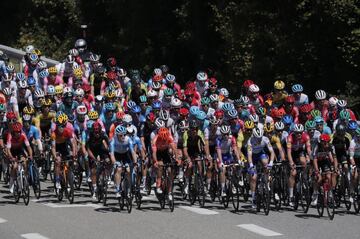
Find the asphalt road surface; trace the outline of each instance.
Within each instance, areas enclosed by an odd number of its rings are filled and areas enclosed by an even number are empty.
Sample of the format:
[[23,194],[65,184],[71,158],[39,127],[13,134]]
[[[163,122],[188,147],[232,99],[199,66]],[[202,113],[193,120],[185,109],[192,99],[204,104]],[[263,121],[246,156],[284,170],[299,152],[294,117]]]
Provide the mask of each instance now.
[[311,208],[307,214],[285,208],[280,211],[271,211],[267,217],[262,213],[257,214],[252,211],[249,203],[241,203],[241,209],[235,213],[231,203],[226,210],[217,202],[212,203],[208,201],[203,209],[196,205],[190,206],[189,202],[181,200],[179,194],[175,194],[175,209],[173,213],[167,208],[161,210],[155,195],[145,196],[141,209],[133,208],[131,215],[124,210],[120,211],[117,202],[114,197],[114,193],[110,194],[109,204],[106,208],[101,204],[92,203],[89,192],[85,184],[75,195],[75,201],[71,205],[65,198],[61,203],[56,199],[51,183],[42,181],[42,197],[36,201],[32,191],[29,205],[25,206],[22,200],[16,204],[4,183],[0,181],[0,239],[25,238],[31,239],[98,238],[155,238],[159,239],[180,238],[207,238],[211,239],[240,238],[262,238],[266,237],[281,238],[353,238],[360,238],[360,215],[349,214],[342,208],[337,209],[334,220],[330,222],[325,211],[325,217],[319,218],[315,208]]

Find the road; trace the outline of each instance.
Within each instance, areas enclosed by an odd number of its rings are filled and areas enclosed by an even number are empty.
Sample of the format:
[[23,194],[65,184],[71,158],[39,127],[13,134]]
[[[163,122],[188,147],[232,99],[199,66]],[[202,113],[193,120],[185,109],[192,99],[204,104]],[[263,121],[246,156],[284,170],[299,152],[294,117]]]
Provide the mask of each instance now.
[[58,202],[54,194],[51,184],[47,182],[42,182],[42,197],[37,201],[32,192],[31,201],[27,207],[21,200],[18,204],[14,204],[12,196],[8,193],[8,188],[1,181],[0,186],[0,239],[26,238],[30,239],[99,238],[155,238],[159,239],[178,238],[184,239],[197,238],[219,239],[232,238],[262,238],[266,237],[281,238],[359,238],[360,232],[360,216],[345,212],[342,208],[338,209],[333,222],[326,217],[318,218],[316,209],[312,208],[306,216],[300,212],[295,212],[289,209],[284,209],[278,212],[272,210],[267,217],[262,213],[254,214],[247,203],[242,203],[239,212],[234,212],[231,205],[225,211],[219,203],[207,203],[204,209],[195,205],[190,207],[189,202],[180,200],[180,195],[176,195],[176,205],[173,213],[168,209],[161,210],[155,196],[151,195],[144,198],[144,202],[140,211],[134,207],[130,215],[125,211],[120,211],[113,194],[110,195],[109,204],[106,208],[99,204],[92,203],[88,191],[84,185],[75,195],[75,203],[70,205],[66,200]]

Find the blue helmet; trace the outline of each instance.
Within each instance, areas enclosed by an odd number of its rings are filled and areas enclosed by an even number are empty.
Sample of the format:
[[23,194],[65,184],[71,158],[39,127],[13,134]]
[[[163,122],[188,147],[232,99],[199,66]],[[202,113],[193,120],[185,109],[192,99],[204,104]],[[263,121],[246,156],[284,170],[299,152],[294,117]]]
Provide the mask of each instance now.
[[161,102],[159,101],[154,101],[152,104],[152,108],[155,109],[160,110],[161,108]]
[[110,111],[114,111],[116,107],[115,107],[114,103],[110,102],[108,104],[107,102],[104,106],[106,112]]
[[292,86],[292,89],[293,93],[299,93],[303,92],[303,86],[299,84],[296,84]]
[[232,110],[231,110],[227,112],[229,117],[233,119],[237,118],[238,116],[238,112],[234,109]]
[[196,116],[198,114],[200,110],[198,106],[191,106],[189,111],[191,115]]
[[348,124],[348,129],[351,130],[356,130],[358,127],[358,125],[356,121],[352,120],[350,120]]
[[43,79],[47,77],[49,74],[47,70],[42,70],[44,71],[39,72],[39,77]]
[[196,118],[201,121],[205,120],[207,116],[205,112],[204,111],[200,111],[196,114]]
[[134,101],[130,100],[131,101],[128,101],[127,105],[128,109],[132,110],[132,108],[136,106],[136,103]]
[[88,129],[92,129],[92,127],[94,123],[94,121],[92,120],[88,120],[86,123],[86,128]]
[[284,115],[282,119],[283,123],[286,125],[291,125],[293,122],[293,117],[290,115]]
[[119,125],[115,128],[115,132],[117,135],[120,134],[125,135],[127,131],[126,127],[122,126],[123,125]]
[[28,86],[32,86],[36,85],[36,81],[33,76],[29,76],[27,81],[28,85]]
[[136,105],[130,110],[134,113],[140,113],[141,111],[141,110],[140,106]]
[[313,120],[314,120],[316,124],[323,124],[324,123],[324,119],[320,116],[316,116]]
[[16,77],[18,80],[18,81],[22,81],[25,80],[25,74],[21,72],[22,73],[18,73],[17,72]]
[[234,105],[230,103],[227,102],[223,104],[222,109],[225,111],[229,111],[234,109]]

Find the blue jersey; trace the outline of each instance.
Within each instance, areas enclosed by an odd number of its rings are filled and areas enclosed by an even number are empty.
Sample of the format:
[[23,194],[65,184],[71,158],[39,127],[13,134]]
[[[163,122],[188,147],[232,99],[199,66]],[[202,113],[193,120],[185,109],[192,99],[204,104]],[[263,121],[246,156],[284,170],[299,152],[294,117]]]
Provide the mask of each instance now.
[[124,154],[130,151],[131,152],[133,152],[134,148],[134,144],[131,139],[127,136],[126,135],[124,141],[119,141],[117,136],[114,136],[110,143],[110,151],[111,153],[115,153]]
[[40,134],[39,129],[32,125],[31,124],[29,129],[27,129],[24,127],[23,126],[23,131],[24,131],[29,141],[29,142],[33,140],[33,139],[35,140],[39,140],[40,138]]
[[138,149],[140,150],[142,147],[142,143],[139,137],[135,135],[135,136],[130,137],[132,141],[134,147],[136,144]]

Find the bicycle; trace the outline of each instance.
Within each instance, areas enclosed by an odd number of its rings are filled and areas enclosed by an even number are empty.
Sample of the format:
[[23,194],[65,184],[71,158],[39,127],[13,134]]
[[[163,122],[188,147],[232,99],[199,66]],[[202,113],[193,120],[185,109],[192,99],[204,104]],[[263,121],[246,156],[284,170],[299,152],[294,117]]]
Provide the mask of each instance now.
[[340,167],[340,172],[338,175],[337,179],[337,183],[335,189],[336,205],[338,207],[340,207],[341,201],[343,200],[345,207],[347,210],[348,212],[351,208],[351,204],[350,199],[351,194],[350,193],[350,173],[348,172],[346,173],[343,167],[341,169]]
[[33,189],[35,197],[38,199],[40,198],[41,194],[41,190],[40,179],[39,170],[35,162],[34,163],[34,159],[29,159],[28,170],[28,179],[29,185],[31,185]]
[[[175,164],[173,163],[167,163],[163,165],[162,164],[163,170],[163,172],[161,180],[161,186],[160,186],[163,192],[160,194],[158,194],[155,189],[155,194],[160,204],[161,209],[165,209],[166,200],[168,203],[168,205],[171,212],[175,211],[174,210],[174,197],[172,196],[170,200],[168,195],[173,195],[173,183],[173,178],[171,178],[171,174],[169,172],[169,168],[174,174]],[[169,185],[170,184],[172,184],[170,191],[168,191]]]
[[256,167],[257,176],[256,189],[255,195],[256,199],[257,212],[261,212],[260,211],[262,207],[264,210],[265,215],[268,215],[270,210],[270,195],[269,182],[267,174],[265,172],[265,168],[260,161],[259,161]]
[[301,165],[296,165],[296,170],[297,172],[295,180],[294,195],[294,210],[297,210],[299,205],[300,204],[305,214],[308,210],[311,202],[310,187],[308,179],[308,166],[305,167],[305,168]]
[[61,163],[61,169],[60,178],[61,189],[56,189],[56,183],[54,180],[55,191],[59,201],[62,201],[64,193],[66,197],[70,203],[71,205],[74,201],[74,175],[72,167],[73,167],[73,159],[71,156],[67,156],[68,160],[62,160]]
[[120,183],[121,183],[122,188],[121,197],[117,199],[120,207],[120,210],[123,210],[125,206],[126,206],[128,213],[131,213],[132,207],[132,203],[133,197],[132,192],[131,179],[129,182],[127,175],[127,173],[131,173],[132,172],[127,172],[127,169],[131,167],[127,164],[123,165],[119,167],[122,167],[122,179]]
[[106,157],[106,158],[96,162],[97,172],[97,183],[96,181],[97,187],[97,198],[98,202],[99,202],[103,201],[103,205],[106,206],[107,204],[108,184],[109,181],[111,177],[111,168],[112,166],[109,157]]
[[[358,177],[357,182],[354,183],[358,186],[354,187],[354,203],[353,201],[355,213],[359,213],[360,209],[360,176],[359,175]],[[357,170],[358,174],[358,176],[360,172],[360,171],[359,167],[357,167],[353,170]]]
[[225,183],[225,187],[226,197],[223,197],[222,199],[224,207],[225,208],[227,208],[230,200],[231,199],[235,211],[238,211],[239,207],[240,200],[240,196],[239,175],[240,175],[239,170],[236,170],[240,165],[236,163],[231,163],[233,164],[224,165],[225,175],[226,178]]
[[22,159],[18,161],[18,165],[17,172],[16,180],[14,180],[14,187],[13,194],[15,203],[18,203],[21,196],[23,197],[24,204],[27,205],[29,204],[30,198],[30,189],[27,177],[25,174],[24,168],[25,166],[25,161],[26,160]]
[[[194,160],[193,167],[193,177],[191,174],[188,179],[189,189],[189,200],[192,206],[198,199],[201,208],[205,206],[205,200],[206,196],[203,175],[204,174],[200,173],[199,166],[198,164],[200,163],[204,173],[205,169],[205,165],[203,156],[201,156],[196,160]],[[192,181],[193,178],[193,183]]]
[[[134,171],[132,175],[133,177],[133,182],[135,182],[134,186],[133,184],[132,192],[135,197],[135,202],[137,206],[137,209],[139,209],[141,208],[142,200],[142,196],[140,190],[140,185],[142,177],[142,164],[143,163],[145,162],[140,161],[143,162],[137,165],[137,167],[132,171]],[[143,160],[141,159],[140,159],[138,160]]]
[[[283,197],[283,193],[281,193],[285,190],[287,190],[288,189],[284,187],[283,183],[282,176],[281,172],[283,168],[284,162],[280,161],[282,162],[277,162],[273,163],[273,166],[271,172],[271,180],[270,187],[271,191],[270,193],[276,210],[280,210],[282,203]],[[276,197],[276,193],[277,195],[279,197]]]
[[321,173],[322,181],[318,195],[318,202],[316,206],[319,216],[320,217],[324,216],[323,215],[324,209],[326,206],[327,213],[331,221],[332,219],[333,221],[335,214],[335,206],[336,206],[334,194],[331,184],[331,179],[329,183],[328,179],[327,181],[326,174],[330,172],[323,172]]
[[52,181],[54,181],[54,161],[52,157],[51,150],[51,140],[49,137],[41,139],[44,146],[43,164],[44,168],[42,168],[41,172],[44,180],[47,180],[47,177],[49,174],[51,182]]

